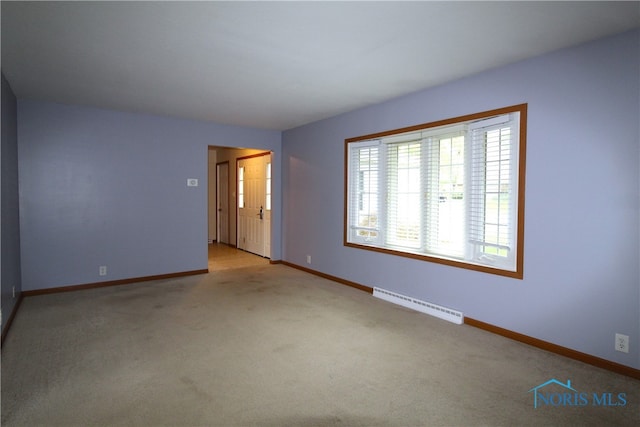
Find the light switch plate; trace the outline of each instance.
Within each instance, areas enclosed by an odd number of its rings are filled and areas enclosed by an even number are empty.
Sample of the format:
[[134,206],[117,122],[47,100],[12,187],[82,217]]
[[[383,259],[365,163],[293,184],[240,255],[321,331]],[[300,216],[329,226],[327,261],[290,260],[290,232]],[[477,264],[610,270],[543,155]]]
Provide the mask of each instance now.
[[198,185],[198,179],[190,178],[188,179],[187,180],[187,186],[190,187],[197,187]]

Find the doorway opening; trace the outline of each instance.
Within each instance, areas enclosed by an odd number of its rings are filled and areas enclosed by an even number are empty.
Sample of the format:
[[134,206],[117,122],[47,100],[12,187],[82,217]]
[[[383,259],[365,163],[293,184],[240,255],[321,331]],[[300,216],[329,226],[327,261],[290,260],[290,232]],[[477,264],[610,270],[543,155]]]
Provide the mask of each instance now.
[[271,152],[258,149],[245,149],[215,146],[210,146],[208,150],[208,258],[210,271],[234,267],[239,268],[251,265],[268,264],[271,253],[271,203],[272,197],[271,174]]

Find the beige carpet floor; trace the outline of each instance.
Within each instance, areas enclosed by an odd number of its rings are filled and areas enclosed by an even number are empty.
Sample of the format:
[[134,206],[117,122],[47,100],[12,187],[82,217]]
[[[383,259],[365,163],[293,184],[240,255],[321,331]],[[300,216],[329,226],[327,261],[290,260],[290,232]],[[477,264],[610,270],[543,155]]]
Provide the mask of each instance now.
[[[204,275],[25,298],[2,348],[2,426],[370,426],[555,426],[640,426],[640,382],[464,325],[456,325],[379,300],[364,292],[281,265],[270,265],[261,261],[259,265],[222,269]],[[532,388],[554,378],[584,393],[625,393],[626,406],[534,406]],[[551,384],[546,391],[562,393],[563,389]]]

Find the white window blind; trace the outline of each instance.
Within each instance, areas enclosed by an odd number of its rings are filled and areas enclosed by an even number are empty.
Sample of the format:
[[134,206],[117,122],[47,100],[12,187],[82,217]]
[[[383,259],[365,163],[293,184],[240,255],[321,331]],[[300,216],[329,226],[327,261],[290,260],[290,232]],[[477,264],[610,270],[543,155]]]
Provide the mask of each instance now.
[[380,233],[380,220],[379,216],[380,206],[380,186],[379,167],[380,145],[378,141],[359,144],[350,150],[349,173],[350,184],[349,189],[350,199],[349,220],[350,240],[357,242],[374,242],[378,240]]
[[517,182],[517,146],[513,143],[517,136],[517,122],[510,114],[474,123],[470,126],[472,151],[471,166],[472,173],[470,197],[469,240],[472,245],[473,257],[481,262],[501,266],[508,266],[513,264],[515,254],[516,218],[517,185],[513,185]]
[[509,271],[517,271],[519,164],[520,109],[505,113],[473,115],[473,118],[407,132],[388,132],[380,137],[347,142],[347,205],[346,244],[379,248],[395,253],[406,253]]
[[387,220],[386,233],[386,244],[392,247],[403,247],[412,250],[420,249],[422,244],[421,227],[423,204],[421,183],[422,147],[421,139],[409,142],[387,144],[386,149],[386,166],[387,174],[385,194],[386,198],[386,216]]
[[465,130],[461,129],[454,132],[447,132],[451,129],[444,129],[442,133],[430,137],[428,141],[429,147],[429,161],[427,165],[428,176],[427,189],[428,205],[427,252],[448,256],[461,257],[465,251],[465,229],[464,225],[465,215],[464,195],[465,191],[465,172],[464,165],[465,143]]

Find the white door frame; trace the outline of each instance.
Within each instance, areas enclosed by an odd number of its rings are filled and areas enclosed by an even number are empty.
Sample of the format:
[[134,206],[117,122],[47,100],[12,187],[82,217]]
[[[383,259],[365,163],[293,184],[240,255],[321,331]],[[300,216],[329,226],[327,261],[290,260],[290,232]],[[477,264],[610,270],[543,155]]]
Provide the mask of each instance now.
[[[230,205],[229,190],[229,161],[223,161],[225,162],[216,163],[216,185],[217,189],[216,194],[216,226],[217,234],[216,234],[218,243],[230,244]],[[225,180],[221,180],[222,174],[226,174]]]

